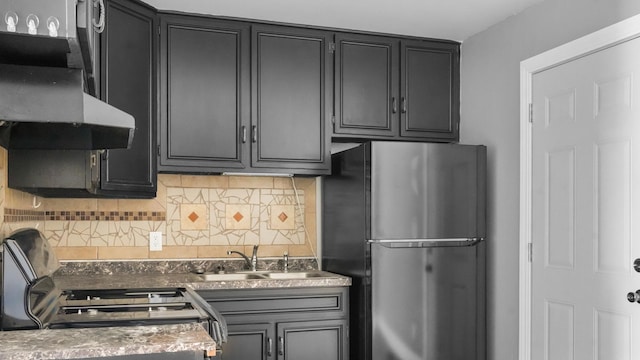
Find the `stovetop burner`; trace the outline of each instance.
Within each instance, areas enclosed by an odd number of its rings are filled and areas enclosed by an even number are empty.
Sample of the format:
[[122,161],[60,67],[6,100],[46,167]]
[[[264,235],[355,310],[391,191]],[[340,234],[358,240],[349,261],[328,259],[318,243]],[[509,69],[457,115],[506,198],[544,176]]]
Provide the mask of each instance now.
[[51,276],[57,264],[57,260],[49,245],[40,232],[34,229],[29,229],[14,233],[2,242],[1,250],[2,262],[1,307],[0,330],[36,329],[41,328],[70,328],[173,324],[189,322],[201,323],[218,344],[226,341],[226,323],[219,313],[190,288],[145,288],[123,289],[59,290]]
[[193,292],[185,288],[170,288],[168,289],[119,289],[97,290],[77,290],[63,291],[59,296],[57,311],[48,322],[50,328],[87,326],[111,326],[123,323],[134,323],[139,324],[146,323],[192,321],[205,321],[209,316],[196,302]]

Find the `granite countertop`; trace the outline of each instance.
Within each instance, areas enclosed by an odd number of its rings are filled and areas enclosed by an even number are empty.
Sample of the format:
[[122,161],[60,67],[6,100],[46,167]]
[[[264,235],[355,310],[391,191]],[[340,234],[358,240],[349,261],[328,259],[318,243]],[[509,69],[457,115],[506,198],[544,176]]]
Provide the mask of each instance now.
[[[0,359],[12,360],[51,359],[74,359],[167,352],[198,351],[209,351],[210,356],[214,355],[216,344],[199,324],[179,324],[171,325],[69,329],[56,329],[9,331],[0,332]],[[193,269],[193,264],[175,266],[170,269],[178,272],[160,272],[152,270],[165,269],[165,263],[151,263],[139,265],[141,272],[113,271],[132,264],[91,264],[73,264],[64,271],[55,274],[54,279],[59,290],[86,289],[188,287],[198,290],[318,287],[342,287],[351,285],[351,278],[342,275],[326,272],[319,272],[320,276],[295,279],[251,279],[218,281],[206,279],[200,275],[184,269]]]
[[0,359],[7,360],[18,360],[75,359],[125,355],[147,354],[173,352],[208,352],[208,356],[214,356],[216,345],[202,326],[198,324],[177,324],[173,325],[69,329],[53,329],[8,331],[0,332]]
[[59,275],[55,276],[55,281],[58,287],[63,290],[70,289],[130,288],[167,287],[190,287],[196,290],[231,289],[285,288],[308,287],[342,287],[351,285],[351,278],[346,276],[322,271],[323,276],[298,279],[257,279],[217,281],[205,280],[199,275],[194,273],[168,273],[162,274],[156,273],[134,274],[93,274]]

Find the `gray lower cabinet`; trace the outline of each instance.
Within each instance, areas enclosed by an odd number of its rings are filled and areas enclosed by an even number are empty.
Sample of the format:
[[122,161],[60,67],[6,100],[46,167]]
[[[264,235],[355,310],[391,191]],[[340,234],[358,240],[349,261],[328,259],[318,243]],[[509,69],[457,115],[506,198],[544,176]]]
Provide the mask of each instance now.
[[277,323],[278,355],[278,359],[301,360],[346,359],[349,357],[345,353],[348,349],[346,338],[348,329],[348,320],[320,320],[318,321],[295,322],[281,323]]
[[199,292],[210,304],[220,311],[228,323],[229,339],[216,359],[231,360],[276,360],[347,360],[349,351],[348,338],[348,288],[295,288],[289,289],[208,290]]
[[265,360],[274,357],[274,323],[262,323],[240,324],[228,323],[229,340],[224,346],[223,352],[218,359],[246,359]]
[[111,356],[102,356],[98,358],[89,358],[77,359],[80,360],[204,360],[204,352],[183,351],[181,352],[171,352],[148,354],[127,355]]

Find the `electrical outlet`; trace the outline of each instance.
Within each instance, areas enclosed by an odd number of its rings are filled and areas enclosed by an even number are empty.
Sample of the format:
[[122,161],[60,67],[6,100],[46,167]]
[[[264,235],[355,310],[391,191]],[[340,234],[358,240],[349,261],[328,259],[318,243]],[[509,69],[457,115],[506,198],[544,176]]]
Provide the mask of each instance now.
[[149,235],[149,250],[152,251],[161,251],[162,249],[162,232],[150,232]]

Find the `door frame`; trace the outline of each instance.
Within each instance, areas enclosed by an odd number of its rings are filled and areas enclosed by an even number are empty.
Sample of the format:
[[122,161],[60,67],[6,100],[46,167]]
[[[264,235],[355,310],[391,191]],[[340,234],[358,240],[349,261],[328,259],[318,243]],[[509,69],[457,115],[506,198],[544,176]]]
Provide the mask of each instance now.
[[532,101],[532,80],[534,75],[552,67],[560,65],[640,36],[640,14],[627,19],[545,52],[520,62],[520,178],[519,265],[519,360],[531,360],[531,325],[532,265],[530,261],[532,221],[532,203],[531,194],[532,172],[531,168],[532,156],[532,125],[530,121],[530,105]]

